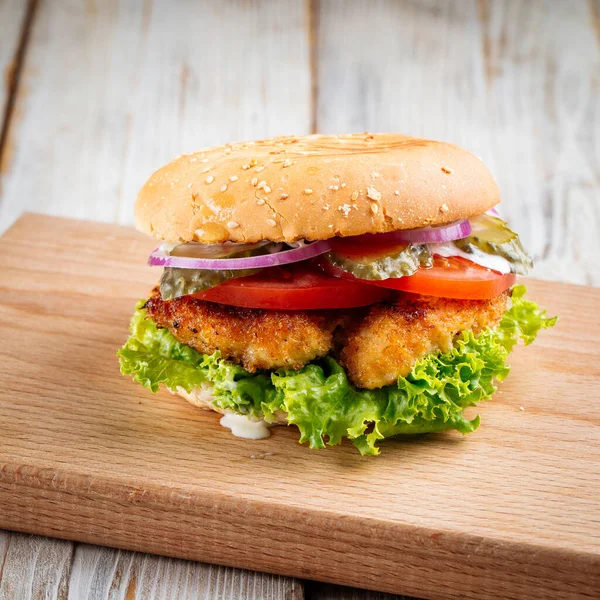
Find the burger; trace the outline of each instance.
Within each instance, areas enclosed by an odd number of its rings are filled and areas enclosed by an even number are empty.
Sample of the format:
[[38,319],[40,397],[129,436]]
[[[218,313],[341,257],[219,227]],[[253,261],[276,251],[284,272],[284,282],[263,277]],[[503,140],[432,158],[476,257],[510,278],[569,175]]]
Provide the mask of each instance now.
[[161,269],[159,284],[138,304],[131,322],[131,335],[118,354],[122,372],[155,393],[161,385],[197,406],[222,413],[221,424],[244,438],[268,437],[270,425],[284,424],[297,426],[301,441],[316,449],[350,440],[362,454],[377,455],[379,441],[390,436],[454,430],[466,434],[478,428],[480,417],[468,418],[464,409],[490,397],[508,373],[507,356],[519,339],[531,344],[539,330],[557,322],[525,297],[525,287],[515,284],[517,274],[526,274],[533,264],[518,238],[493,208],[500,202],[496,182],[481,161],[471,153],[449,144],[390,133],[288,137],[224,145],[179,157],[153,174],[141,190],[135,205],[136,227],[161,241],[148,264]]

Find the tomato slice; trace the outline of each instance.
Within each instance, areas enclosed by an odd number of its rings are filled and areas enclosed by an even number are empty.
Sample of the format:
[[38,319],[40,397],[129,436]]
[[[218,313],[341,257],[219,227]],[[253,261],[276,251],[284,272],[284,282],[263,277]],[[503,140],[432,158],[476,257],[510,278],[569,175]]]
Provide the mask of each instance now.
[[388,290],[356,281],[351,281],[330,276],[316,269],[312,264],[297,263],[293,265],[267,268],[254,275],[231,280],[193,296],[209,301],[241,307],[280,310],[300,310],[350,308],[379,303],[389,298],[392,293]]
[[[431,296],[461,299],[490,299],[496,297],[515,284],[516,277],[513,273],[502,274],[478,265],[460,257],[453,257],[445,258],[435,255],[433,267],[422,267],[414,274],[406,277],[374,281],[359,280],[374,286]],[[326,271],[348,280],[358,281],[355,277],[335,267],[325,266]]]

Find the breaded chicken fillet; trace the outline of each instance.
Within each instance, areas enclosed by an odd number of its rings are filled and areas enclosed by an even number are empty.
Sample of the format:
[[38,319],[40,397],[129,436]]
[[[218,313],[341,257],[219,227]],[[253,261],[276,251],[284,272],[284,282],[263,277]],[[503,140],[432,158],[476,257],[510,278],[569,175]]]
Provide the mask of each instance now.
[[400,297],[396,303],[372,306],[364,318],[354,319],[345,331],[343,344],[338,353],[338,359],[345,368],[352,382],[359,387],[370,389],[392,384],[401,376],[406,376],[418,359],[432,353],[449,351],[455,338],[461,331],[470,330],[476,335],[485,328],[497,325],[507,307],[509,294],[505,293],[490,300],[457,300],[407,294]]
[[298,369],[311,361],[326,355],[333,346],[333,334],[342,317],[338,311],[278,311],[241,308],[204,301],[189,295],[168,301],[162,301],[158,288],[155,288],[145,306],[148,315],[161,327],[168,329],[179,341],[192,347],[201,353],[210,354],[219,349],[223,358],[242,365],[247,371],[266,370],[284,368]]
[[391,384],[400,376],[407,375],[416,361],[429,353],[449,350],[456,335],[464,330],[471,330],[476,334],[486,327],[496,326],[506,308],[508,296],[504,294],[491,300],[455,300],[405,294],[392,304],[381,304],[365,309],[342,311],[279,311],[237,308],[204,301],[188,295],[167,302],[162,300],[156,288],[145,306],[149,316],[161,327],[167,328],[179,341],[207,354],[219,350],[224,358],[242,365],[249,372],[282,368],[299,369],[307,363],[331,353],[339,359],[354,384],[363,388],[372,389]]

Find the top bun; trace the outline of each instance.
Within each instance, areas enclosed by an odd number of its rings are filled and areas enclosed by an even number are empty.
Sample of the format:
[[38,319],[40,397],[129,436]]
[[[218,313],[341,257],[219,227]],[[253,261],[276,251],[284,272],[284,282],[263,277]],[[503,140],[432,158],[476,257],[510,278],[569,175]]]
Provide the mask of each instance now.
[[346,135],[313,135],[302,137],[288,136],[253,142],[233,143],[178,157],[152,175],[139,193],[135,207],[136,226],[141,230],[162,240],[205,243],[238,242],[316,240],[438,225],[483,213],[499,202],[499,191],[493,177],[478,157],[454,145],[394,134],[365,134]]

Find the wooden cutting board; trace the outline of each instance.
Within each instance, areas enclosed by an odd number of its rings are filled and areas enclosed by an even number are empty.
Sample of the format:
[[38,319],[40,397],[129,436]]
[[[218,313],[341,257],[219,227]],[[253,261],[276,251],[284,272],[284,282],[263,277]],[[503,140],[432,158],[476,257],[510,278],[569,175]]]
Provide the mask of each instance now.
[[455,432],[386,441],[378,458],[361,457],[351,444],[316,452],[299,445],[295,429],[278,426],[270,439],[256,442],[238,439],[219,426],[218,415],[200,410],[164,391],[155,396],[119,373],[115,351],[126,340],[128,321],[137,298],[144,296],[159,274],[144,264],[154,242],[126,228],[27,214],[0,241],[0,527],[46,535],[429,598],[598,598],[600,594],[600,290],[530,280],[530,295],[561,318],[558,326],[541,334],[534,347],[517,349],[511,358],[513,372],[492,401],[479,406],[482,428],[465,438]]

